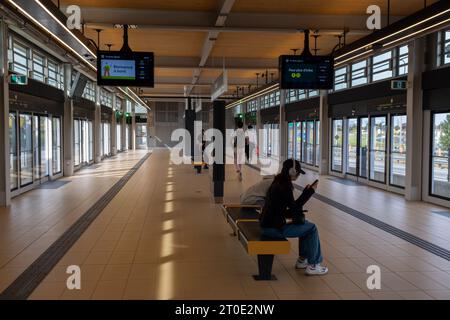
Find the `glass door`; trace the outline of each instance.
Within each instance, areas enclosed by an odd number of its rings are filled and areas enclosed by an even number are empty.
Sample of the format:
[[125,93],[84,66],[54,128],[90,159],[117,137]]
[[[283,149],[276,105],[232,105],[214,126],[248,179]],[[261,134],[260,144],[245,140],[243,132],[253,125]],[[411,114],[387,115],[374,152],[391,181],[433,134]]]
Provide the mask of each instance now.
[[387,123],[386,116],[379,117],[375,117],[371,118],[370,151],[370,179],[377,182],[386,183],[386,155]]
[[301,162],[306,163],[307,161],[307,128],[306,121],[304,121],[303,120],[302,125],[301,142],[302,140],[301,146],[302,144],[301,151],[301,156],[302,154]]
[[291,121],[288,125],[287,144],[287,153],[288,159],[290,159],[294,158],[294,141],[295,129],[294,125],[296,125],[292,122]]
[[52,120],[52,165],[53,175],[61,173],[62,169],[61,168],[61,156],[62,152],[61,133],[61,118],[57,117],[53,117]]
[[302,136],[302,124],[301,122],[297,122],[296,124],[295,133],[295,159],[299,161],[301,161],[301,154]]
[[358,159],[357,161],[358,139],[358,118],[347,118],[346,136],[347,140],[346,169],[346,174],[357,175],[357,165]]
[[319,167],[320,163],[320,121],[316,121],[315,124],[315,140],[314,138],[315,144],[315,166],[318,167]]
[[19,117],[20,153],[20,186],[23,187],[33,183],[33,146],[32,139],[33,141],[32,122],[32,116],[28,114],[20,114]]
[[74,164],[75,166],[79,166],[81,163],[81,135],[80,124],[80,120],[74,120]]
[[40,152],[40,176],[41,178],[49,176],[49,171],[50,151],[49,128],[49,120],[47,116],[39,116],[39,132],[40,138],[39,136]]
[[337,172],[342,172],[342,168],[343,140],[343,119],[334,119],[332,122],[332,148],[331,153],[332,151],[331,158],[331,170]]
[[407,115],[396,115],[391,117],[391,127],[390,160],[390,170],[389,183],[394,186],[405,187],[406,163],[406,135]]
[[33,181],[40,179],[40,164],[41,166],[40,160],[39,135],[39,118],[36,114],[33,117],[33,126],[32,124],[33,137]]
[[307,121],[306,136],[306,152],[307,154],[306,159],[306,163],[309,165],[314,165],[314,121]]
[[10,189],[15,191],[18,187],[18,168],[17,145],[17,113],[9,113],[9,128],[10,150]]
[[362,117],[364,118],[360,118],[359,131],[359,176],[363,178],[368,178],[368,156],[369,134],[369,121],[367,117]]
[[121,143],[121,124],[117,124],[116,127],[116,145],[117,151],[121,151],[122,150]]
[[93,123],[92,121],[88,121],[88,125],[89,139],[89,157],[88,155],[89,162],[93,162],[94,161],[93,156]]

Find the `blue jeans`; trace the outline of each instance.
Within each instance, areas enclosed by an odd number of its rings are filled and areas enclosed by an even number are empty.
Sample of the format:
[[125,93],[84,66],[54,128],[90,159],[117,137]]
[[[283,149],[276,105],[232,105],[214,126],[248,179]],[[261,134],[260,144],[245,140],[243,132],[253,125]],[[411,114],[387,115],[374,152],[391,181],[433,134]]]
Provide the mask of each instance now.
[[319,234],[316,225],[308,221],[306,221],[304,225],[286,224],[282,229],[270,228],[263,228],[263,235],[267,237],[274,238],[299,238],[299,256],[303,257],[308,259],[308,264],[320,264],[323,260],[320,243]]

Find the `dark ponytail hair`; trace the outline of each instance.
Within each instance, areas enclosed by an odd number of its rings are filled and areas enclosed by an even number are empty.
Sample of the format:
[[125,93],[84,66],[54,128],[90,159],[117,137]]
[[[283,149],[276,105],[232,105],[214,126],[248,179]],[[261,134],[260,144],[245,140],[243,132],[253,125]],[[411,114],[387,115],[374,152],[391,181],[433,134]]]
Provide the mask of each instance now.
[[294,168],[296,173],[299,173],[301,167],[299,161],[293,159],[289,159],[283,162],[283,166],[281,171],[275,178],[273,183],[282,187],[285,187],[292,190],[294,188],[292,183],[290,171],[293,167]]

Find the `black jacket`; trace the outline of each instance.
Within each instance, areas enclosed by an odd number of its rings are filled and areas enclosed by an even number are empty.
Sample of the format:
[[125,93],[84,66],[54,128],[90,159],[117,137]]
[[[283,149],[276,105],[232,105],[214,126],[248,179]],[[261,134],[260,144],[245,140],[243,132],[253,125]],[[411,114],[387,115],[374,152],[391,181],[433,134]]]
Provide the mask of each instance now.
[[288,218],[292,219],[294,224],[303,224],[305,220],[303,210],[303,206],[311,197],[315,192],[313,188],[305,188],[301,196],[296,200],[294,200],[293,191],[290,186],[273,183],[269,189],[266,198],[265,205],[262,211],[260,222],[261,227],[266,228],[272,228],[281,229],[286,223],[286,219]]

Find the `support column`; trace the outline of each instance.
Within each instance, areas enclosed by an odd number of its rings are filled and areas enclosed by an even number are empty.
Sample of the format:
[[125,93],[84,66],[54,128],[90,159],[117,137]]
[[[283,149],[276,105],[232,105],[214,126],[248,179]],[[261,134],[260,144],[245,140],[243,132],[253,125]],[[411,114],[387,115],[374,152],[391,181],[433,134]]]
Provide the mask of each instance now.
[[[216,159],[221,163],[214,162],[213,167],[213,194],[216,203],[222,203],[224,194],[225,168],[226,155],[225,150],[226,150],[225,145],[226,141],[223,141],[222,145],[216,144],[216,142],[212,142],[216,145],[214,147],[216,151],[222,149],[223,159]],[[226,137],[225,118],[225,101],[219,101],[217,100],[213,102],[213,128],[220,131],[222,135],[222,137]],[[215,141],[219,142],[220,138]]]
[[63,129],[63,147],[64,159],[63,172],[64,176],[72,176],[74,172],[74,131],[73,124],[74,126],[73,111],[73,101],[68,95],[72,78],[72,68],[71,64],[64,64],[64,90],[65,99],[64,106]]
[[121,147],[122,151],[128,151],[125,149],[126,145],[126,125],[127,127],[126,118],[127,105],[127,101],[125,98],[122,103],[122,109],[121,128]]
[[425,58],[426,40],[424,37],[412,41],[409,45],[409,51],[408,66],[409,70],[408,75],[407,104],[407,134],[406,139],[407,151],[406,164],[405,199],[413,201],[418,201],[422,199],[422,165],[423,143],[423,102],[422,79],[422,74],[425,69]]
[[279,120],[279,161],[281,165],[287,158],[287,127],[285,107],[286,103],[286,91],[282,89],[280,91],[280,97]]
[[101,116],[100,95],[100,87],[96,85],[96,99],[95,110],[93,127],[94,135],[94,163],[98,163],[101,162]]
[[112,106],[113,106],[112,110],[112,114],[110,130],[111,148],[111,155],[114,156],[117,154],[116,131],[116,114],[115,109],[117,101],[116,102],[117,96],[115,95],[113,95]]
[[196,118],[195,111],[192,107],[192,102],[191,98],[188,98],[188,108],[185,112],[185,129],[189,132],[190,136],[190,141],[191,145],[190,150],[184,149],[188,152],[190,152],[190,154],[186,154],[186,156],[190,157],[193,161],[194,151],[194,123]]
[[329,127],[330,129],[329,120],[328,91],[324,90],[320,90],[320,113],[319,117],[320,123],[320,151],[319,174],[322,175],[328,175],[329,171],[329,144],[330,138]]
[[2,155],[0,158],[0,206],[9,206],[11,197],[10,192],[11,187],[10,180],[10,169],[9,154],[10,150],[9,131],[9,94],[8,71],[8,58],[7,54],[8,30],[7,24],[2,20],[0,20],[0,46],[1,44],[0,57],[0,121],[2,130],[0,130],[0,152]]
[[135,112],[136,108],[136,104],[134,103],[132,103],[131,116],[131,122],[132,120],[131,127],[131,133],[130,131],[131,139],[131,148],[132,150],[136,150],[136,114]]

